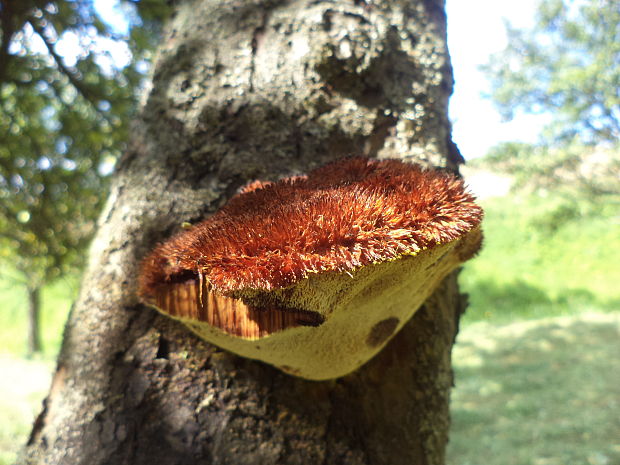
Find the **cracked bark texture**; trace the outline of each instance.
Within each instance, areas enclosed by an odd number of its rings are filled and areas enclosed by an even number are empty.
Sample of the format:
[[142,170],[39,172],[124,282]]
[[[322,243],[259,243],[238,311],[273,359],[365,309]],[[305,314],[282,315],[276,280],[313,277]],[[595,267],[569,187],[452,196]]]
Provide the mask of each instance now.
[[136,296],[136,277],[140,260],[154,245],[180,229],[183,221],[195,221],[214,212],[242,185],[256,178],[271,179],[300,173],[341,156],[352,154],[400,158],[456,170],[461,159],[451,139],[446,105],[452,88],[443,0],[329,1],[297,0],[191,0],[179,2],[165,34],[128,151],[119,165],[91,252],[81,291],[70,317],[52,386],[21,459],[27,464],[419,464],[443,464],[449,424],[448,402],[452,378],[450,354],[463,304],[453,274],[379,355],[353,374],[334,381],[314,382],[293,378],[265,364],[237,357],[197,339],[179,324],[138,303]]

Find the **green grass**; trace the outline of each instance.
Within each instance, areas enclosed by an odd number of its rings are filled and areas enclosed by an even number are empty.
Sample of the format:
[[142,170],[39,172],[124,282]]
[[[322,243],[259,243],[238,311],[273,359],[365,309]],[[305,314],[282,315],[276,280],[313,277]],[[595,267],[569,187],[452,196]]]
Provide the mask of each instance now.
[[448,454],[448,465],[620,465],[620,313],[616,313],[588,313],[577,316],[559,317],[501,325],[484,323],[470,324],[460,335],[453,354],[456,382],[451,401],[452,428]]
[[562,198],[511,195],[506,197],[489,199],[482,202],[486,213],[483,225],[485,236],[484,246],[479,256],[467,264],[461,275],[461,289],[470,295],[470,306],[464,318],[464,324],[482,320],[502,323],[517,319],[578,314],[584,311],[611,311],[620,309],[620,213],[618,206],[611,203],[592,206],[574,201],[568,202]]
[[9,465],[14,463],[18,452],[27,438],[35,417],[40,412],[41,402],[49,388],[50,378],[54,360],[60,347],[63,328],[71,305],[77,291],[77,278],[73,277],[61,279],[43,289],[41,297],[41,330],[43,353],[31,360],[24,359],[27,352],[27,301],[26,290],[19,280],[19,276],[9,270],[3,270],[3,278],[0,282],[0,293],[2,304],[0,312],[0,408],[0,465]]
[[565,198],[510,195],[483,201],[486,212],[484,224],[485,244],[479,256],[467,264],[461,276],[461,289],[469,294],[470,305],[463,319],[463,327],[453,353],[456,382],[451,404],[452,420],[451,440],[448,450],[448,465],[620,465],[620,312],[620,207],[612,202],[591,203]]

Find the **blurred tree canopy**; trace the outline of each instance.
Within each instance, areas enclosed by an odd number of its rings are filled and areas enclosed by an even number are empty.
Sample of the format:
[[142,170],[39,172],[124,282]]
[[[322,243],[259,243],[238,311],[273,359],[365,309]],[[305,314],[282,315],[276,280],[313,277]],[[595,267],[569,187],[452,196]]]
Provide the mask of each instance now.
[[504,51],[493,55],[487,65],[483,67],[492,83],[491,96],[504,117],[509,120],[519,110],[528,113],[551,113],[553,121],[546,135],[550,141],[564,141],[578,138],[581,143],[589,145],[598,145],[602,143],[616,143],[620,137],[620,7],[617,0],[545,0],[539,2],[534,27],[528,30],[516,29],[507,22],[508,44]]
[[516,181],[513,187],[553,190],[589,201],[597,201],[603,197],[616,203],[620,197],[620,92],[620,6],[617,0],[545,0],[539,2],[534,27],[526,30],[514,28],[507,22],[508,44],[503,51],[493,55],[483,70],[491,80],[491,97],[504,117],[509,120],[519,111],[527,113],[544,113],[550,115],[551,123],[544,131],[540,142],[536,144],[513,142],[503,143],[491,149],[485,160],[496,169],[512,174]]
[[37,291],[45,283],[82,264],[86,246],[94,230],[94,222],[106,196],[107,178],[123,149],[141,85],[158,35],[159,25],[168,12],[166,3],[158,0],[121,0],[114,3],[115,22],[103,22],[92,0],[55,1],[41,0],[0,0],[0,259],[21,272],[29,292]]

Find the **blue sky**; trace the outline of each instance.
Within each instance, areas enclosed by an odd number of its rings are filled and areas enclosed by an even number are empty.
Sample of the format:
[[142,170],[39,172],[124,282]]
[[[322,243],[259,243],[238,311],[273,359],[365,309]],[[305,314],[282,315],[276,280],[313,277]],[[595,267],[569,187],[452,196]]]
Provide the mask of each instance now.
[[[497,0],[447,0],[448,40],[456,82],[450,105],[450,116],[453,123],[453,137],[467,160],[484,155],[489,148],[500,142],[515,140],[529,142],[535,142],[548,118],[544,115],[518,115],[512,122],[504,122],[490,100],[481,96],[490,89],[489,83],[479,70],[479,66],[486,63],[492,53],[502,50],[506,44],[504,18],[509,19],[512,24],[518,27],[528,27],[533,24],[534,12],[538,0],[505,1]],[[119,3],[115,0],[95,0],[95,5],[104,19],[122,30],[127,28],[127,23],[121,11],[115,8]],[[123,49],[116,53],[115,59],[122,59]]]

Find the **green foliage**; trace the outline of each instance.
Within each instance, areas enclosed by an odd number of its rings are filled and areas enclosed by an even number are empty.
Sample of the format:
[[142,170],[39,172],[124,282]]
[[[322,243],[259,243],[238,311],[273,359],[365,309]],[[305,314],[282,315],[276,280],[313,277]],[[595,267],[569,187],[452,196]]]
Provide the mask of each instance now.
[[[94,221],[105,197],[107,175],[124,148],[129,126],[136,104],[136,91],[144,77],[145,65],[155,41],[157,21],[162,18],[162,5],[140,4],[151,27],[135,27],[143,24],[136,12],[129,16],[127,32],[119,32],[98,17],[91,2],[33,0],[21,2],[3,2],[0,10],[2,39],[0,46],[0,260],[8,261],[23,274],[28,286],[37,287],[82,264],[85,247],[94,230]],[[126,65],[116,66],[110,54],[112,48],[122,48],[124,43],[131,58]],[[123,5],[128,13],[136,9],[127,0]]]
[[587,144],[616,143],[620,135],[620,13],[617,0],[546,0],[539,3],[535,25],[531,30],[518,30],[507,24],[508,44],[505,50],[492,56],[488,64],[482,68],[492,80],[492,97],[505,118],[511,119],[518,110],[533,113],[549,112],[554,120],[547,133],[550,140],[571,140],[577,135],[581,142]]

